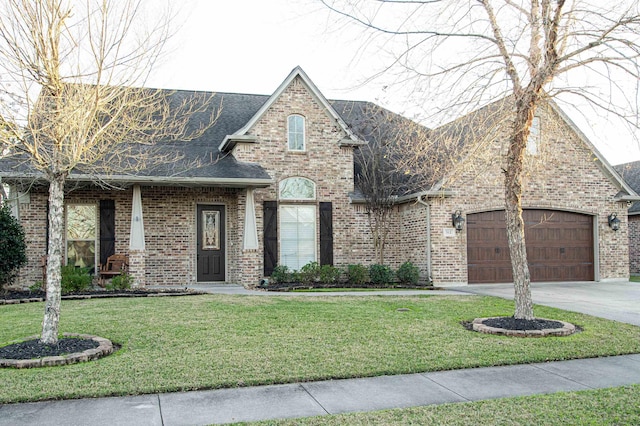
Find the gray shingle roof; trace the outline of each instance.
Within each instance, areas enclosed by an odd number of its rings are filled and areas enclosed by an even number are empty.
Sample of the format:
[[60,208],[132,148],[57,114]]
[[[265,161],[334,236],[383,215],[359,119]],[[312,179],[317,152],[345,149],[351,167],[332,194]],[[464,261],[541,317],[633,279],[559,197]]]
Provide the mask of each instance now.
[[[640,194],[640,161],[634,161],[636,162],[631,162],[614,166],[615,169],[620,175],[635,192]],[[628,209],[629,213],[640,214],[640,202],[636,202]]]
[[[215,92],[205,111],[195,114],[191,119],[187,128],[188,132],[208,122],[213,108],[219,109],[219,116],[213,125],[197,138],[189,141],[159,141],[153,149],[155,154],[175,158],[172,162],[158,163],[142,170],[136,170],[134,175],[119,175],[113,179],[124,181],[166,181],[173,180],[177,183],[190,181],[201,182],[207,179],[225,181],[237,179],[262,180],[272,179],[262,165],[237,161],[232,155],[220,152],[218,148],[226,136],[233,134],[244,126],[260,109],[271,96],[264,95]],[[335,110],[355,134],[365,140],[376,143],[381,133],[372,132],[370,124],[371,111],[380,110],[397,121],[407,120],[400,116],[383,109],[372,103],[357,101],[330,101]],[[15,157],[0,159],[0,175],[9,181],[11,177],[33,177],[34,173],[28,161]],[[178,104],[198,95],[212,95],[206,92],[182,91],[171,91],[170,102]],[[79,178],[85,176],[79,167],[72,176]],[[139,149],[150,149],[144,146]]]

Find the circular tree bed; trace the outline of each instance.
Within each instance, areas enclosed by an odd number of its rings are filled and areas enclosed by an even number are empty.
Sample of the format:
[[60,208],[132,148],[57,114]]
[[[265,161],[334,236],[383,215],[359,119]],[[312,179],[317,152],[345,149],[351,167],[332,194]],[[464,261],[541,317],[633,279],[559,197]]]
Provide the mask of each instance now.
[[24,341],[5,346],[0,348],[0,367],[17,368],[27,368],[57,366],[90,361],[98,359],[113,353],[115,347],[110,340],[96,336],[82,334],[64,333],[63,338],[59,340],[57,344],[49,345],[41,343],[37,336],[33,336]]
[[568,336],[576,332],[576,328],[573,324],[563,321],[540,318],[535,318],[531,320],[521,319],[517,319],[513,317],[491,317],[489,318],[476,318],[471,324],[474,331],[490,334],[524,337]]

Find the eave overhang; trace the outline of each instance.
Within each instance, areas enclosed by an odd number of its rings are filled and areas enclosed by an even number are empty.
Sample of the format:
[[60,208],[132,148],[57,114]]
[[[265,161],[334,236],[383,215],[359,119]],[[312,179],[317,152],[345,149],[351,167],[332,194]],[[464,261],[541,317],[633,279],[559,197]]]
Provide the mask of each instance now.
[[[119,187],[126,187],[131,185],[158,186],[199,187],[251,188],[262,188],[270,186],[274,184],[273,179],[247,178],[219,178],[197,177],[175,177],[141,176],[117,175],[98,177],[90,175],[74,174],[67,179],[67,183],[82,183],[93,184],[99,186],[107,186],[111,185]],[[34,176],[3,174],[2,180],[9,183],[24,183],[22,184],[46,183],[46,179],[42,175]]]
[[[395,197],[393,201],[394,205],[398,204],[402,204],[415,201],[418,199],[427,198],[439,198],[450,197],[456,194],[451,190],[443,190],[432,190],[422,191],[401,196]],[[354,195],[355,194],[349,194],[349,200],[351,204],[366,204],[367,200],[363,197]]]

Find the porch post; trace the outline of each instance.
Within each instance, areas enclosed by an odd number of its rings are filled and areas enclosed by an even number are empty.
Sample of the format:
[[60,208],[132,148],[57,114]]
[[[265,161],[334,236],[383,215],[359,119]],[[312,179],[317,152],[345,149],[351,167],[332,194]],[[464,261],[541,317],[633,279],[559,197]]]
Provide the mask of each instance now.
[[139,185],[134,185],[133,189],[132,206],[130,234],[129,259],[129,271],[134,280],[134,287],[140,287],[145,286],[146,258],[145,251],[145,243],[144,226],[142,210],[141,190]]
[[258,242],[256,220],[255,206],[253,188],[247,188],[246,197],[244,230],[243,243],[243,250],[253,250],[258,249]]

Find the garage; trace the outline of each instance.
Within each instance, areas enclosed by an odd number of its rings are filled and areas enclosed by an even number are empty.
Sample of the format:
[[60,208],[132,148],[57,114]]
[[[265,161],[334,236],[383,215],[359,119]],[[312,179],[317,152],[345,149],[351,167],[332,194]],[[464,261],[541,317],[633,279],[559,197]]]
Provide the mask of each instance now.
[[[529,209],[523,211],[529,268],[532,282],[573,281],[594,281],[594,255],[593,216],[564,211]],[[467,215],[467,234],[468,282],[472,284],[513,282],[504,211],[499,210],[471,214]]]

